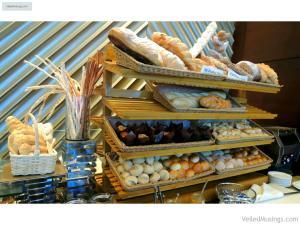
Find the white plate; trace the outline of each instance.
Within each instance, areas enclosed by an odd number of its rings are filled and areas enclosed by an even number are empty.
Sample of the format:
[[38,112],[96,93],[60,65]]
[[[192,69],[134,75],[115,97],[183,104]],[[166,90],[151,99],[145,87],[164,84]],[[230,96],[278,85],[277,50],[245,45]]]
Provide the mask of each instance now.
[[298,181],[296,181],[291,184],[297,189],[300,190],[300,180]]

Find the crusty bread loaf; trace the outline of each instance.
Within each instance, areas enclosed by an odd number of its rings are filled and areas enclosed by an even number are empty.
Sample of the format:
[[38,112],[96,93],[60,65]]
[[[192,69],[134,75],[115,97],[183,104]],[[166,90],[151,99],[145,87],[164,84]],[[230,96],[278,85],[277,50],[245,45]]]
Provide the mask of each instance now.
[[270,66],[263,63],[257,64],[258,68],[259,66],[260,72],[262,75],[261,83],[262,82],[264,82],[273,84],[277,84],[277,85],[279,84],[278,77],[277,73],[273,70]]
[[[35,152],[35,134],[34,129],[30,126],[23,123],[21,121],[14,117],[10,116],[6,120],[10,134],[8,138],[8,148],[11,153],[16,154],[27,155]],[[43,153],[48,153],[47,144],[45,140],[42,135],[39,135],[39,142],[40,152]]]
[[188,69],[192,70],[193,71],[200,71],[199,67],[201,67],[201,63],[200,65],[199,62],[193,60],[193,58],[189,50],[188,46],[184,43],[178,38],[172,37],[167,35],[167,34],[159,32],[154,32],[152,35],[152,41],[153,41],[162,47],[166,49],[176,55],[184,62]]
[[226,72],[228,71],[228,67],[225,64],[218,60],[214,58],[209,56],[205,56],[204,54],[201,54],[201,60],[205,61],[205,62],[211,66],[213,66]]
[[261,79],[261,75],[259,67],[255,64],[249,61],[241,61],[236,64],[237,67],[242,69],[248,73],[252,75],[253,75],[253,80],[256,81],[260,81]]
[[111,42],[119,48],[138,60],[144,63],[149,64],[176,69],[183,70],[187,70],[187,69],[183,61],[177,56],[165,49],[160,46],[154,42],[146,38],[141,38],[137,36],[134,32],[128,29],[124,28],[112,28],[109,33],[108,36]]

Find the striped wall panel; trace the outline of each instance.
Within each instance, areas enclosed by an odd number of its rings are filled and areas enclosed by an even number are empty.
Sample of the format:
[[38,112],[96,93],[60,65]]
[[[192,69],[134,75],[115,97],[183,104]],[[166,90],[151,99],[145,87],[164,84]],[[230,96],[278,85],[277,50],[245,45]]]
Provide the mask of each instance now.
[[[22,119],[28,110],[46,91],[41,90],[28,93],[25,92],[25,88],[33,85],[53,83],[53,81],[46,77],[40,72],[25,64],[23,61],[27,60],[37,64],[34,55],[38,55],[42,57],[47,57],[57,64],[65,61],[67,70],[71,73],[74,78],[79,78],[81,68],[88,58],[93,55],[99,50],[103,49],[108,42],[107,33],[111,28],[120,26],[127,27],[135,31],[140,36],[145,36],[150,34],[154,31],[161,31],[173,36],[177,36],[190,46],[191,46],[204,30],[209,22],[116,22],[107,22],[0,22],[0,133],[0,157],[4,155],[7,151],[6,141],[7,135],[7,128],[4,121],[7,116],[12,115]],[[49,98],[42,114],[43,115],[51,110],[55,105],[57,107],[49,122],[53,123],[55,130],[55,137],[59,142],[64,136],[64,102],[59,95],[54,95]],[[116,74],[113,78],[113,84],[116,88],[142,90],[146,82],[142,80],[123,78]],[[101,115],[101,96],[94,96],[91,104],[91,108],[92,115]],[[234,23],[218,23],[219,27],[232,33],[234,30]],[[95,138],[99,135],[100,130],[94,131],[92,137]],[[227,53],[230,57],[233,51],[229,48]],[[41,116],[41,121],[45,121],[45,117]],[[231,45],[234,39],[230,39]],[[35,110],[36,115],[39,110]]]
[[[77,79],[79,76],[81,67],[86,62],[87,58],[95,54],[97,50],[101,50],[108,43],[107,36],[108,31],[113,27],[124,26],[136,31],[141,35],[145,35],[147,22],[4,22],[0,24],[0,47],[0,88],[1,92],[0,109],[0,154],[6,153],[6,148],[7,128],[4,121],[7,116],[13,115],[19,118],[23,118],[25,114],[34,102],[46,92],[44,91],[37,91],[26,93],[25,88],[33,85],[53,83],[54,82],[40,72],[27,65],[22,61],[26,60],[36,63],[33,55],[38,55],[42,57],[48,57],[57,64],[65,61],[67,70]],[[48,100],[43,113],[51,110],[54,105],[58,105],[56,110],[50,121],[52,122],[56,130],[63,130],[64,111],[63,102],[59,104],[60,96],[52,96]],[[56,132],[56,137],[59,141],[63,136],[63,132]],[[91,104],[96,106],[95,101]]]

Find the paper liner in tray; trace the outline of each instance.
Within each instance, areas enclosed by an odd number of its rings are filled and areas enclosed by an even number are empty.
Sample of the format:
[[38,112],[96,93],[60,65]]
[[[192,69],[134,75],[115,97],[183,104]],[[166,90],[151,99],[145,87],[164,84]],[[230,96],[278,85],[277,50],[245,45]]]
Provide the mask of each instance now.
[[142,73],[154,74],[165,75],[170,75],[179,77],[198,78],[204,79],[207,80],[223,80],[227,77],[224,75],[207,74],[191,71],[186,70],[170,69],[171,68],[157,66],[146,64],[139,62],[131,56],[126,53],[115,46],[113,44],[112,47],[114,50],[116,54],[116,62],[117,64],[133,70]]
[[[142,184],[138,184],[133,186],[127,186],[124,181],[120,176],[120,175],[117,171],[112,158],[113,153],[109,153],[111,154],[106,154],[106,158],[108,163],[110,167],[112,172],[119,181],[123,189],[128,192],[133,191],[141,190],[149,188],[153,188],[156,186],[161,186],[173,184],[177,183],[184,182],[207,176],[214,173],[215,171],[214,167],[210,164],[211,169],[209,170],[196,175],[190,178],[179,179],[173,180],[163,181],[159,181],[155,183]],[[203,156],[200,156],[201,159],[207,161]]]
[[237,101],[229,96],[228,97],[231,102],[233,107],[229,109],[219,109],[197,108],[175,108],[169,100],[165,95],[165,93],[167,93],[171,91],[175,91],[184,93],[199,92],[212,91],[212,89],[199,88],[189,87],[185,87],[173,85],[157,85],[154,92],[153,97],[157,101],[164,106],[169,110],[175,112],[189,112],[202,113],[200,112],[207,113],[211,112],[213,113],[217,113],[238,112],[245,112],[246,108],[246,107],[237,102]]
[[239,137],[232,139],[221,139],[215,136],[214,137],[217,144],[222,144],[237,143],[251,141],[262,140],[266,140],[273,139],[274,137],[272,134],[259,125],[253,121],[251,120],[247,120],[250,121],[250,125],[253,127],[257,127],[261,129],[267,135],[263,136],[258,136],[244,137],[246,138]]
[[[113,127],[112,126],[110,121],[122,121],[121,119],[115,118],[105,118],[104,120],[104,124],[106,132],[114,142],[119,149],[124,152],[139,152],[144,151],[159,150],[175,148],[180,148],[191,147],[202,146],[211,145],[215,143],[214,139],[213,138],[209,140],[201,141],[197,141],[180,143],[176,143],[158,144],[145,145],[133,146],[127,146],[120,140]],[[137,121],[131,120],[130,122],[134,123],[135,122],[139,122]],[[160,120],[160,122],[164,122],[162,121]]]
[[256,149],[259,151],[259,155],[260,154],[267,158],[267,160],[261,163],[258,163],[254,165],[239,167],[230,169],[220,170],[215,169],[215,173],[217,174],[221,174],[237,171],[241,171],[254,168],[259,167],[270,164],[274,161],[273,160],[259,149],[258,147],[254,146],[252,147]]

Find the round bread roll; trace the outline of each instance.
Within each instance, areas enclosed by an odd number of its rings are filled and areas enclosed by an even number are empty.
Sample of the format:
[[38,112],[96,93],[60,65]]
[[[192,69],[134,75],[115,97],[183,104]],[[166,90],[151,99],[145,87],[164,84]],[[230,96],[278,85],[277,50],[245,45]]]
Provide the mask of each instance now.
[[138,183],[141,184],[145,184],[149,183],[150,178],[149,178],[148,174],[142,173],[142,174],[138,176]]
[[216,165],[215,164],[215,168],[219,171],[225,170],[226,168],[226,167],[223,161],[218,161]]
[[202,164],[200,162],[196,162],[198,163],[195,163],[192,169],[194,170],[196,174],[199,173],[203,172],[202,171]]
[[117,168],[116,168],[119,173],[123,173],[125,170],[123,166],[122,165],[118,165]]
[[182,179],[186,177],[185,176],[186,171],[183,169],[181,169],[177,171],[178,173],[177,172],[177,177],[178,179]]
[[133,186],[137,184],[138,182],[138,181],[137,177],[133,176],[127,176],[125,179],[125,184],[128,186]]
[[204,171],[208,171],[210,168],[210,166],[208,162],[206,161],[202,161],[204,162],[201,162],[203,172]]
[[134,164],[143,164],[145,162],[145,158],[136,158],[132,160]]
[[189,169],[189,163],[186,161],[181,161],[180,164],[182,169],[186,170]]
[[159,181],[160,180],[160,176],[159,173],[155,172],[150,176],[150,181],[151,183],[155,183]]
[[143,166],[139,164],[134,164],[136,165],[133,165],[129,171],[132,176],[136,176],[136,177],[143,173]]
[[244,164],[243,160],[239,158],[240,159],[236,159],[236,160],[238,167],[243,167],[244,165]]
[[163,161],[163,165],[167,168],[169,168],[173,162],[172,160],[168,159]]
[[191,155],[190,161],[194,163],[195,163],[199,162],[200,158],[198,155],[193,155],[192,157]]
[[188,178],[193,177],[195,175],[195,171],[193,169],[190,169],[186,170],[185,176]]
[[193,167],[195,164],[193,162],[189,161],[189,168],[193,168]]
[[163,169],[159,172],[160,178],[163,182],[164,181],[171,179],[170,178],[169,172],[167,170]]
[[243,153],[242,152],[238,152],[236,153],[235,153],[234,157],[237,158],[243,158]]
[[177,170],[171,170],[169,171],[170,179],[172,179],[173,180],[177,178],[178,172]]
[[154,165],[153,164],[155,160],[155,158],[153,157],[149,157],[147,158],[146,159],[146,163],[150,165]]
[[156,172],[160,172],[159,171],[164,168],[163,167],[162,163],[156,161],[155,163],[154,161],[153,168],[154,166],[154,171]]
[[172,163],[170,167],[171,170],[180,170],[181,168],[181,164],[176,162],[174,163]]
[[129,173],[125,171],[125,173],[124,171],[121,175],[121,177],[124,179],[129,176],[130,176],[130,173]]
[[129,171],[133,165],[133,163],[129,160],[123,161],[123,164],[122,164],[125,170],[125,171]]
[[149,165],[145,164],[143,170],[144,168],[144,173],[149,174],[153,174],[154,172],[154,167],[151,165]]
[[233,169],[234,167],[233,163],[229,161],[225,163],[226,169]]

